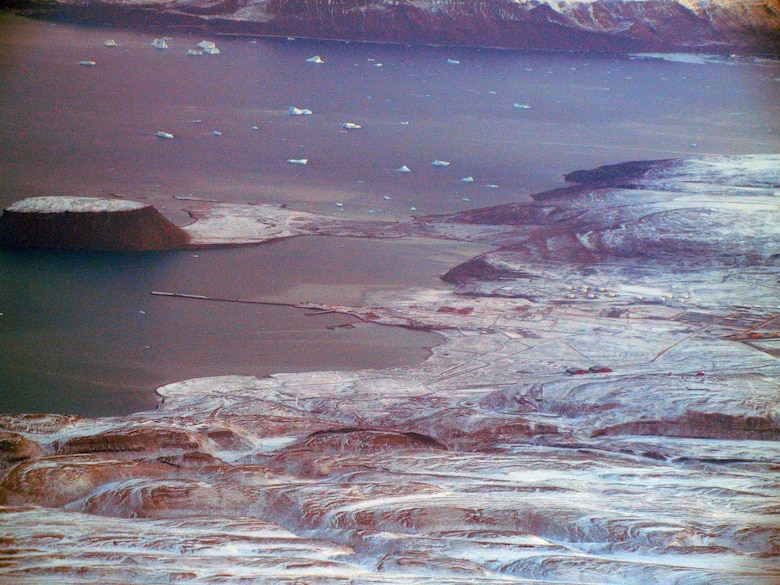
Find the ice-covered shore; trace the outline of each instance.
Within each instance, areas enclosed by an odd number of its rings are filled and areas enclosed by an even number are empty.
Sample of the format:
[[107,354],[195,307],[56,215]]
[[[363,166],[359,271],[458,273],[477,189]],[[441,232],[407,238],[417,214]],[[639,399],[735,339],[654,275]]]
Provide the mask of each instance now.
[[[406,234],[490,243],[501,246],[449,272],[454,289],[377,293],[367,307],[340,308],[368,321],[437,330],[447,339],[421,366],[377,371],[282,374],[263,379],[235,376],[184,381],[160,388],[160,409],[123,418],[95,419],[56,415],[0,417],[2,456],[0,532],[4,543],[0,580],[9,583],[447,583],[689,583],[770,584],[780,580],[777,513],[780,320],[778,283],[780,155],[694,158],[613,166],[570,175],[576,186],[537,195],[533,202],[417,219],[403,228]],[[257,241],[299,233],[393,236],[400,226],[294,215],[272,206],[202,205],[192,235],[198,242]]]

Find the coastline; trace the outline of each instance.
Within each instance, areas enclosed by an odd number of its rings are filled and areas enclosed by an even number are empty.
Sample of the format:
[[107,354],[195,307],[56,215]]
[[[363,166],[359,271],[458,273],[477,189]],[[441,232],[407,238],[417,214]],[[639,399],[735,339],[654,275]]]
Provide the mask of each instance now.
[[[508,583],[519,578],[561,582],[583,574],[593,581],[610,574],[630,583],[672,583],[683,573],[690,582],[770,583],[778,577],[771,535],[776,527],[769,503],[777,487],[775,468],[779,446],[776,286],[776,194],[778,157],[697,157],[649,168],[627,185],[603,183],[502,210],[499,217],[536,217],[532,231],[509,224],[467,224],[458,215],[418,218],[411,230],[437,237],[502,242],[502,248],[480,256],[495,271],[465,274],[454,291],[413,290],[372,295],[372,305],[355,310],[366,320],[395,325],[435,327],[447,338],[421,366],[375,370],[203,378],[168,384],[157,391],[164,399],[157,411],[110,419],[46,416],[0,416],[8,465],[0,482],[1,521],[17,545],[46,555],[60,573],[78,569],[83,580],[111,574],[131,583],[189,570],[192,579],[305,579],[316,584],[345,580],[386,584],[407,582]],[[22,555],[3,571],[21,582],[49,579]],[[193,546],[189,555],[171,554],[159,538],[140,542],[137,535],[171,531],[173,540]],[[119,550],[154,559],[142,571],[116,561]],[[632,237],[642,238],[646,254],[637,264]],[[43,533],[59,534],[56,553]],[[673,226],[674,242],[662,240],[667,226]],[[117,536],[116,518],[129,518]],[[360,225],[345,221],[352,235]],[[92,545],[81,536],[88,526]]]

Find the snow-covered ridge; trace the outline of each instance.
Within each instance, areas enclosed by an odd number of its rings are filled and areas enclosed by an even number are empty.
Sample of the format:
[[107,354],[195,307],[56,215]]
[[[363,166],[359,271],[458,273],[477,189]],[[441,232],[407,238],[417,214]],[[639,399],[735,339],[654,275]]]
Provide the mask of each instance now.
[[20,11],[27,14],[93,21],[108,19],[117,24],[147,24],[157,18],[161,23],[212,29],[216,32],[412,43],[543,49],[614,51],[701,50],[775,52],[780,44],[780,0],[375,0],[237,0],[233,2],[214,2],[210,0],[96,0],[86,5],[78,0],[22,0]]

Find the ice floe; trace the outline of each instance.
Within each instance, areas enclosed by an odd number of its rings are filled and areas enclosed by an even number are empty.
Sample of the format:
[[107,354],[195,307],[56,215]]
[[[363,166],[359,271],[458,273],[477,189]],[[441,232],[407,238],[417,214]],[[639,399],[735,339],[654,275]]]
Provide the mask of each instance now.
[[307,115],[311,115],[313,114],[312,110],[304,108],[299,108],[291,105],[288,109],[288,114],[296,116]]
[[300,165],[304,165],[308,164],[308,159],[306,158],[302,158],[300,159],[287,159],[286,163],[287,162],[291,164]]
[[165,38],[158,38],[153,40],[150,44],[152,47],[160,49],[166,49],[169,47]]
[[324,60],[319,56],[321,55],[315,55],[311,57],[306,59],[306,62],[312,63],[316,63],[321,64],[319,63],[324,63]]
[[155,135],[159,138],[166,139],[173,139],[174,135],[171,133],[166,132],[162,131],[157,131]]
[[452,164],[448,161],[440,160],[441,159],[437,159],[433,161],[432,161],[431,165],[433,166],[440,167],[446,167]]
[[355,123],[350,122],[346,122],[342,124],[342,128],[347,130],[354,129],[358,129],[362,128],[362,126]]
[[411,170],[408,166],[404,165],[402,165],[396,169],[397,172],[408,173],[412,172],[411,171]]

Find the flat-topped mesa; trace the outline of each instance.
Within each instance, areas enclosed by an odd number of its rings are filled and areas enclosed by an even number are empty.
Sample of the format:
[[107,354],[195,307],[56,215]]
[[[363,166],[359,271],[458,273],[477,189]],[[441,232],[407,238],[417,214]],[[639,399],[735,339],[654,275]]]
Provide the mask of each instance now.
[[118,251],[145,251],[179,249],[188,247],[189,236],[181,229],[169,221],[151,205],[123,200],[77,197],[49,196],[24,199],[9,206],[0,217],[0,247],[21,248],[39,248],[73,250]]

